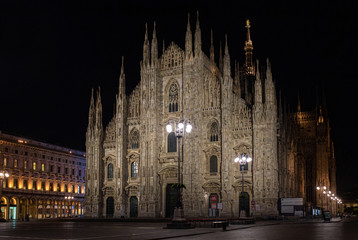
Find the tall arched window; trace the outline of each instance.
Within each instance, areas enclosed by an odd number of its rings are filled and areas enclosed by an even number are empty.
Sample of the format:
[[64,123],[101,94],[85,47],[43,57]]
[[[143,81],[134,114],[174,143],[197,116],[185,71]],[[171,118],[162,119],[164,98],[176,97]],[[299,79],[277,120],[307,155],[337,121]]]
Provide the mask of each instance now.
[[178,88],[176,84],[174,83],[170,85],[169,92],[169,112],[177,112],[178,110]]
[[131,149],[138,149],[139,147],[139,134],[137,130],[133,130],[135,131],[132,131],[130,138],[130,145]]
[[137,162],[133,162],[131,165],[131,177],[134,178],[138,177],[138,164]]
[[212,174],[216,174],[218,171],[218,160],[216,156],[214,155],[210,157],[210,173]]
[[176,152],[177,150],[177,140],[174,132],[172,132],[168,134],[167,148],[168,152]]
[[213,122],[210,127],[210,133],[209,131],[210,139],[211,142],[218,141],[219,132],[218,130],[218,126],[217,122]]
[[108,179],[112,179],[113,177],[113,164],[109,163],[111,164],[108,164],[107,169],[107,177]]

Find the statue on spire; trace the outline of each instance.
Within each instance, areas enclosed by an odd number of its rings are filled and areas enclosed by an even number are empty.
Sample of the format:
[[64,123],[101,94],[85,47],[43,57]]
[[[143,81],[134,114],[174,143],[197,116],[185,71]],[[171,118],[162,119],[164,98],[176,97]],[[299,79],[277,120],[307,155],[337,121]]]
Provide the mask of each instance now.
[[247,29],[247,38],[245,42],[245,48],[244,46],[245,54],[245,62],[244,66],[247,74],[255,76],[255,69],[253,61],[253,47],[250,34],[250,26],[251,28],[250,21],[248,20],[246,20],[246,26],[245,26]]

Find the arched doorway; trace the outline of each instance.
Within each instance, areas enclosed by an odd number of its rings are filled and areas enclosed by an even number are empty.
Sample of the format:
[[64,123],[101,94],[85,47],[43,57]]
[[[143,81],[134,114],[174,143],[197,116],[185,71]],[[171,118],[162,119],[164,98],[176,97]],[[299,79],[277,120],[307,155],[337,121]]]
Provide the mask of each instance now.
[[28,211],[29,204],[27,199],[21,199],[20,202],[20,206],[19,217],[21,220],[25,220],[29,210]]
[[0,219],[7,219],[8,216],[7,212],[8,208],[7,210],[7,204],[8,202],[6,198],[5,197],[1,197],[0,204],[1,206]]
[[136,196],[132,196],[130,199],[130,217],[138,217],[138,200]]
[[11,198],[10,202],[9,211],[9,220],[16,220],[17,218],[17,200],[15,198]]
[[30,199],[29,204],[29,216],[30,218],[35,219],[37,218],[37,201],[34,199]]
[[174,210],[177,204],[178,198],[179,197],[178,193],[177,188],[173,188],[172,185],[173,184],[168,184],[166,188],[166,215],[164,215],[168,218],[172,218],[174,214]]
[[[242,217],[250,216],[250,198],[248,193],[246,192],[241,192],[239,196],[239,216]],[[245,211],[245,216],[244,214]]]
[[214,193],[211,193],[209,197],[209,215],[210,217],[214,217],[218,216],[218,212],[217,205],[219,199],[218,198],[218,194]]
[[113,217],[114,211],[114,201],[113,197],[108,197],[106,201],[106,217]]

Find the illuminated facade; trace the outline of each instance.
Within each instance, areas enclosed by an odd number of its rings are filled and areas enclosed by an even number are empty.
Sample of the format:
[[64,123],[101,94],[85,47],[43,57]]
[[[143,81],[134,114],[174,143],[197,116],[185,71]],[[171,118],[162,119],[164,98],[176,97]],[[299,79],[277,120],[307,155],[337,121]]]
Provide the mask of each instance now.
[[83,152],[49,144],[0,132],[0,169],[8,172],[10,176],[2,181],[2,191],[0,192],[2,217],[8,220],[23,219],[27,216],[31,219],[51,218],[73,216],[83,214],[83,203],[85,187],[85,153]]
[[[159,57],[155,25],[150,43],[147,26],[144,39],[140,82],[128,97],[125,93],[125,79],[123,58],[116,104],[115,116],[104,129],[102,122],[102,107],[100,90],[95,99],[93,91],[90,103],[89,120],[86,136],[86,154],[87,158],[85,206],[87,217],[172,217],[176,205],[177,193],[171,186],[178,181],[178,151],[181,150],[181,179],[186,187],[181,195],[185,217],[205,217],[217,215],[224,217],[237,217],[243,208],[248,216],[277,216],[279,212],[278,200],[282,197],[301,197],[305,198],[302,185],[295,183],[304,177],[303,168],[295,168],[290,164],[301,164],[295,151],[289,145],[298,146],[296,141],[297,125],[292,118],[285,116],[281,106],[277,102],[276,93],[269,60],[259,68],[259,63],[253,61],[253,45],[250,35],[250,22],[246,21],[247,35],[244,47],[245,55],[244,64],[240,65],[235,62],[235,70],[231,71],[231,63],[227,38],[226,37],[224,51],[219,50],[218,63],[215,62],[215,54],[212,34],[209,57],[202,50],[201,33],[199,20],[197,17],[195,32],[193,35],[189,18],[185,38],[185,49],[181,48],[173,42],[163,50]],[[168,122],[177,122],[181,119],[190,120],[193,127],[192,132],[182,138],[182,148],[178,150],[177,139],[174,133],[167,133],[165,128]],[[245,153],[254,159],[241,170],[239,163],[234,163],[235,156]],[[290,122],[289,126],[284,124],[284,120]]]
[[280,133],[279,138],[279,150],[280,192],[281,197],[299,197],[304,198],[305,204],[305,210],[307,214],[318,214],[317,210],[329,210],[334,213],[337,213],[337,200],[333,199],[337,196],[336,169],[336,161],[334,153],[334,145],[330,133],[331,129],[324,97],[321,102],[317,102],[316,108],[310,111],[303,111],[299,99],[297,111],[289,114],[285,111],[279,114]]

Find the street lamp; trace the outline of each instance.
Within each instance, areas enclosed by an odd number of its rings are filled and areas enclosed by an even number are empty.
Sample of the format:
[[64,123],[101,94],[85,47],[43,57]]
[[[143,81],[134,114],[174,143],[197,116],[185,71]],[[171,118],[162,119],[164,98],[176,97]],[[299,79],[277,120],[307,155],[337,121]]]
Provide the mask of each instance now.
[[[70,201],[74,199],[74,197],[72,196],[65,196],[65,200],[68,200],[67,211],[67,217],[69,217],[70,213],[70,211],[73,209],[69,210]],[[72,208],[72,205],[71,206]]]
[[[181,146],[180,148],[181,139],[184,135],[185,132],[190,133],[191,132],[193,127],[192,126],[189,120],[183,120],[181,119],[177,122],[173,121],[169,121],[166,126],[166,130],[169,134],[170,133],[174,131],[176,136],[178,140],[178,182],[177,189],[178,193],[177,206],[174,212],[173,222],[184,221],[183,214],[182,204],[181,197],[181,192],[182,184],[181,186],[180,161],[180,154]],[[174,129],[173,127],[174,124]]]
[[[244,192],[244,167],[247,163],[252,161],[252,159],[248,154],[244,153],[241,154],[236,156],[234,160],[235,163],[239,162],[240,164],[242,176],[242,195]],[[241,215],[241,211],[243,215],[246,216],[246,212],[243,205],[239,207],[241,208],[239,214],[239,218]]]
[[[323,194],[324,196],[326,193],[327,187],[323,185],[322,187],[323,182],[322,184],[321,180],[319,183],[320,185],[316,187],[316,190],[320,192],[320,190]],[[323,198],[320,193],[319,196],[321,200],[321,213],[323,216],[323,208],[324,210],[323,205]]]
[[[0,186],[1,184],[0,189],[0,204],[1,202],[2,191],[3,185],[3,181],[8,178],[10,177],[8,176],[10,176],[8,172],[4,170],[0,170]],[[0,222],[1,220],[4,221],[4,217],[2,212],[1,209],[1,205],[0,208]]]

